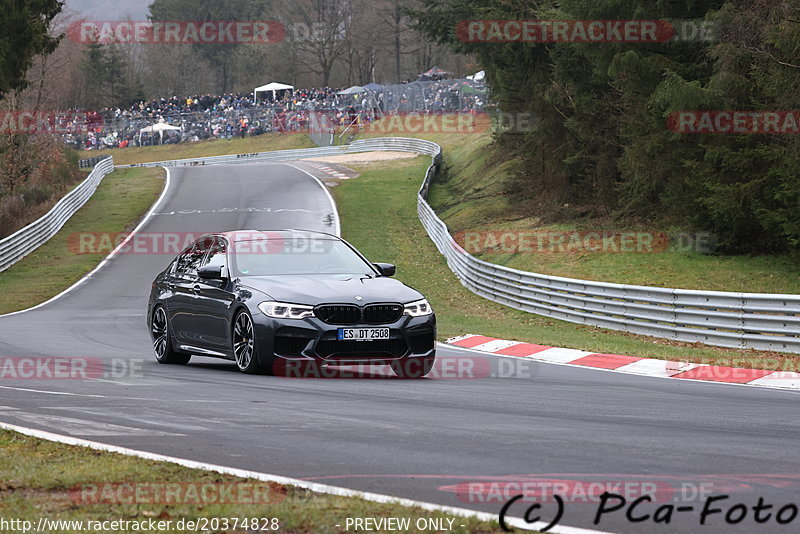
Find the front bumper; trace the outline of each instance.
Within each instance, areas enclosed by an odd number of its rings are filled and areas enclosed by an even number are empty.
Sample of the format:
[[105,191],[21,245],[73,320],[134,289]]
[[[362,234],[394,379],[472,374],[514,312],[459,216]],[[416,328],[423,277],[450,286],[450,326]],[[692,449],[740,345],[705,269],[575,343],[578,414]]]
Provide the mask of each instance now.
[[[318,362],[335,364],[386,363],[403,358],[429,357],[435,355],[436,323],[435,314],[421,317],[403,316],[394,323],[375,325],[364,324],[352,325],[340,325],[328,324],[315,317],[300,320],[271,318],[257,312],[253,317],[260,363],[267,366],[276,359],[297,360],[314,360]],[[337,341],[337,330],[343,328],[390,328],[390,339],[373,341]]]

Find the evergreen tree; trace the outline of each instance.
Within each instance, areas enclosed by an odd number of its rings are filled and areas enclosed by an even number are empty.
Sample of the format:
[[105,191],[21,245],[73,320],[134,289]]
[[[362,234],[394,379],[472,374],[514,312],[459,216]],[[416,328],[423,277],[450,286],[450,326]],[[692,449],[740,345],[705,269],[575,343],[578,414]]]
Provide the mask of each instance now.
[[56,0],[0,0],[0,51],[0,98],[9,91],[24,89],[27,85],[26,74],[35,56],[42,54],[48,54],[55,50],[61,37],[51,37],[49,31],[51,22],[62,9],[63,3]]
[[[492,96],[501,110],[508,113],[527,111],[537,114],[537,128],[522,135],[509,133],[498,136],[499,142],[519,141],[519,175],[525,178],[516,185],[518,195],[538,200],[537,214],[559,217],[558,208],[563,203],[585,207],[578,213],[649,220],[716,232],[723,252],[786,251],[800,247],[800,160],[797,136],[782,134],[677,134],[667,127],[671,113],[686,110],[800,110],[800,22],[800,0],[753,2],[746,0],[567,0],[533,3],[522,0],[423,0],[421,9],[410,12],[421,32],[459,52],[474,55],[485,69]],[[555,43],[463,42],[456,31],[463,20],[593,20],[665,20],[715,23],[709,40],[680,40],[652,43]]]
[[128,75],[128,58],[116,44],[89,43],[85,49],[82,69],[86,77],[87,94],[85,100],[89,106],[96,109],[112,106],[126,106],[144,98],[143,88],[139,80]]

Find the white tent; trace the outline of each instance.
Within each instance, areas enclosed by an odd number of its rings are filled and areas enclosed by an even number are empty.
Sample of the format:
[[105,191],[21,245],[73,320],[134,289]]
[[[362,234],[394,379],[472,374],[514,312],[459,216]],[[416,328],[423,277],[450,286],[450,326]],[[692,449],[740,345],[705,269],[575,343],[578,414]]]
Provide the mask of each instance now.
[[271,83],[258,87],[254,89],[254,100],[257,101],[257,94],[260,92],[264,92],[271,91],[274,99],[276,98],[276,91],[281,90],[292,90],[295,88],[291,85],[284,84],[277,82],[271,82]]
[[357,94],[367,92],[367,91],[368,90],[361,86],[353,86],[339,92],[336,94],[341,95],[346,95]]
[[471,76],[467,76],[466,79],[474,81],[480,81],[484,80],[485,76],[485,71],[480,71]]
[[165,131],[179,131],[182,129],[179,127],[170,125],[163,121],[163,118],[162,121],[152,125],[143,128],[139,130],[140,145],[141,143],[141,135],[144,133],[148,133],[153,134],[158,133],[160,138],[161,143],[163,144],[163,135]]

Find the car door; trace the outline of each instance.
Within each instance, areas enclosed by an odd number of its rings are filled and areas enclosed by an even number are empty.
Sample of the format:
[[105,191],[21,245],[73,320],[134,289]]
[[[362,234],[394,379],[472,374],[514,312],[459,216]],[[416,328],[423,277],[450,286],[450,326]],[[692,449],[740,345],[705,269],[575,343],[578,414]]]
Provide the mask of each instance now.
[[172,295],[168,300],[167,304],[170,323],[174,337],[180,346],[197,346],[198,341],[193,324],[193,316],[196,312],[196,306],[195,286],[198,280],[196,271],[204,259],[207,249],[201,239],[189,246],[178,258],[175,269],[169,281],[169,285]]
[[197,311],[194,317],[194,328],[206,348],[219,352],[225,352],[230,350],[230,315],[235,298],[230,279],[228,267],[228,243],[223,237],[216,237],[210,249],[201,266],[211,265],[221,267],[225,280],[198,279],[195,290]]

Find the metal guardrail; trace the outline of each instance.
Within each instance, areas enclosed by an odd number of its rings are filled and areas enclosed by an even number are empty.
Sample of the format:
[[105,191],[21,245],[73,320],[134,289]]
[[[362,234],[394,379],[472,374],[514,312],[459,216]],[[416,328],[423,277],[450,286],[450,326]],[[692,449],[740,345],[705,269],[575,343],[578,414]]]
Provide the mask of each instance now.
[[432,155],[431,151],[440,148],[434,143],[417,139],[405,138],[369,138],[355,141],[347,145],[284,150],[276,151],[194,158],[125,165],[118,165],[117,168],[130,167],[168,167],[199,166],[219,164],[242,164],[266,161],[287,161],[307,158],[338,155],[381,150],[392,150],[414,152],[419,152]]
[[571,322],[686,342],[699,342],[716,346],[800,353],[800,295],[722,292],[651,287],[581,280],[526,272],[486,262],[467,253],[451,236],[446,225],[435,213],[426,201],[430,182],[439,167],[435,157],[434,163],[429,167],[418,195],[418,214],[429,235],[463,285],[478,295],[517,309]]
[[80,209],[93,194],[104,177],[114,169],[113,158],[108,156],[97,163],[87,178],[55,204],[53,208],[40,218],[9,236],[0,240],[0,271],[5,270],[44,243],[59,231],[64,224]]
[[92,168],[105,159],[112,156],[105,155],[103,156],[95,156],[90,158],[78,160],[78,168]]
[[418,211],[420,219],[429,235],[463,285],[478,295],[514,308],[571,322],[686,342],[701,342],[709,345],[800,353],[800,295],[741,293],[661,288],[581,280],[526,272],[486,262],[467,253],[451,236],[445,223],[440,219],[426,201],[431,180],[437,174],[441,161],[441,148],[434,142],[409,138],[374,138],[355,141],[350,145],[254,154],[157,163],[148,165],[190,165],[222,163],[241,163],[270,160],[274,161],[379,150],[411,151],[432,156],[432,163],[428,169],[418,194]]
[[49,212],[30,224],[0,241],[0,273],[40,246],[57,233],[70,217],[92,196],[103,177],[115,168],[134,167],[172,167],[219,164],[249,163],[261,161],[282,161],[330,155],[364,152],[376,150],[399,150],[429,153],[436,145],[432,143],[421,148],[416,144],[429,142],[410,139],[395,138],[393,142],[397,145],[393,148],[383,148],[384,144],[381,140],[372,140],[356,141],[350,145],[342,146],[289,150],[165,161],[140,164],[114,166],[112,156],[101,156],[89,159],[94,168],[86,179],[58,202]]
[[[166,161],[127,166],[184,166],[278,161],[380,150],[405,151],[430,155],[432,159],[418,193],[418,214],[429,235],[463,285],[478,295],[514,308],[571,322],[686,342],[701,342],[709,345],[800,353],[800,295],[722,292],[663,288],[589,281],[526,272],[486,262],[467,253],[451,236],[446,225],[426,202],[431,180],[438,172],[441,161],[441,148],[434,142],[407,138],[373,138],[355,141],[349,145]],[[13,239],[19,249],[24,248],[22,234],[51,216],[67,198],[66,196],[51,212],[38,221],[0,242],[0,271],[9,265],[7,259],[14,248],[7,243]],[[30,234],[38,243],[26,250],[31,250],[46,240],[44,229]],[[93,172],[109,172],[110,160],[100,164]]]

